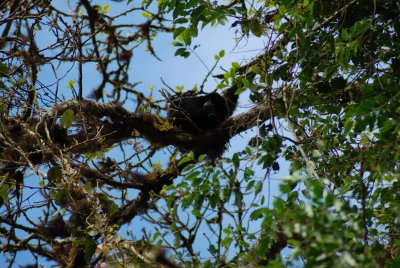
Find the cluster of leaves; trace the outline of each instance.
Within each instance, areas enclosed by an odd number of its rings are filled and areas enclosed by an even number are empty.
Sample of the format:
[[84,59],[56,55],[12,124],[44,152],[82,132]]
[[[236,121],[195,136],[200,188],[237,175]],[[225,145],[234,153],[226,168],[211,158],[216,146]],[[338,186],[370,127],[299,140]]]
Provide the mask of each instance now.
[[[246,24],[249,16],[254,16],[261,25],[250,29],[254,36],[269,36],[275,42],[267,47],[266,56],[259,57],[245,66],[257,75],[258,81],[249,86],[251,99],[258,103],[269,102],[268,97],[278,95],[283,97],[273,99],[276,109],[271,112],[272,131],[279,141],[271,143],[271,139],[261,135],[252,139],[240,158],[240,167],[235,165],[238,153],[222,167],[217,180],[205,170],[190,172],[181,183],[169,189],[181,194],[174,195],[174,208],[177,199],[181,197],[183,210],[187,209],[189,200],[198,224],[210,210],[219,222],[223,222],[221,246],[225,248],[232,247],[236,249],[238,259],[247,259],[240,253],[242,249],[255,253],[250,259],[261,264],[279,265],[282,261],[278,253],[288,245],[292,249],[290,259],[303,262],[305,266],[384,266],[394,267],[400,264],[399,208],[398,204],[399,170],[399,126],[398,122],[400,93],[398,65],[400,33],[399,23],[400,5],[395,1],[366,1],[270,1],[265,5],[261,4],[251,12],[243,13],[243,9],[225,8],[223,17],[233,15],[242,17],[233,26]],[[271,207],[266,207],[262,198],[258,200],[261,179],[256,183],[251,179],[239,179],[241,174],[246,174],[250,170],[246,166],[256,158],[264,171],[272,170],[278,156],[284,157],[290,164],[290,175],[280,185],[281,196],[275,199]],[[218,202],[223,202],[224,215],[235,215],[241,224],[231,228],[230,221],[218,215]],[[185,23],[190,22],[191,11],[205,7],[200,5],[190,9],[186,6],[175,13],[186,18]],[[262,218],[261,236],[254,235],[248,228]],[[211,244],[210,252],[217,260],[224,253]],[[243,209],[252,212],[244,225],[239,212]],[[191,26],[197,28],[198,18],[205,25],[210,22],[205,15],[196,18]],[[210,13],[220,17],[219,8],[210,6]],[[287,129],[282,136],[279,125]],[[273,29],[273,34],[259,29]],[[255,204],[249,194],[260,202]],[[250,33],[242,27],[244,35]],[[239,189],[233,181],[238,181]],[[267,20],[262,14],[268,14]],[[198,209],[203,203],[203,210]]]

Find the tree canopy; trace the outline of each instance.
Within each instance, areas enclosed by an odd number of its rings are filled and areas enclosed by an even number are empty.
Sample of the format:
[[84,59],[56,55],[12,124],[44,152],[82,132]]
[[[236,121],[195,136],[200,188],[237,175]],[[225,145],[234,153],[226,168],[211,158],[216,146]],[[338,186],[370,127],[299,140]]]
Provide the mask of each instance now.
[[[309,267],[400,267],[400,121],[400,3],[395,0],[312,0],[222,1],[122,0],[110,2],[79,0],[60,3],[48,0],[19,1],[5,0],[0,5],[0,226],[1,260],[8,265],[79,267],[281,267],[294,265]],[[148,89],[132,71],[142,63],[134,60],[142,52],[162,61],[156,48],[160,36],[171,36],[176,58],[196,57],[195,41],[201,31],[225,26],[242,45],[257,39],[263,44],[251,59],[220,68],[219,62],[232,47],[208,57],[216,60],[201,84],[190,91],[166,83],[161,87]],[[251,104],[208,131],[184,131],[166,116],[173,95],[183,96],[210,93],[230,93]],[[232,138],[240,140],[245,149],[236,151],[231,146],[229,153],[218,157],[214,151],[227,149]],[[271,194],[271,181],[275,173],[288,175],[278,177],[279,189]],[[216,87],[205,89],[206,80],[218,80]]]

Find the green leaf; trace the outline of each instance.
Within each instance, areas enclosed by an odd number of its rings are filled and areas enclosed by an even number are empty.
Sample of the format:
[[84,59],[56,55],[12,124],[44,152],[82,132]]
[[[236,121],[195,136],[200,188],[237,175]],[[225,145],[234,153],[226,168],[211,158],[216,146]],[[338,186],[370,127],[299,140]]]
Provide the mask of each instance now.
[[198,177],[200,173],[199,171],[195,171],[191,172],[188,176],[187,174],[186,179],[191,180],[192,180]]
[[237,95],[239,95],[246,91],[246,87],[239,87],[235,92],[234,94]]
[[210,244],[208,249],[211,253],[216,254],[217,252],[217,248],[212,244]]
[[239,167],[240,162],[239,155],[238,153],[235,153],[232,158],[232,161],[236,169],[240,168]]
[[[224,248],[228,248],[230,245],[232,241],[232,237],[231,236],[227,236],[222,240],[221,244]],[[224,231],[226,230],[228,229],[224,229]]]
[[177,34],[177,39],[184,42],[188,47],[191,43],[192,37],[196,37],[198,33],[196,28],[190,27],[192,28],[185,28],[179,35],[179,37]]
[[87,233],[88,235],[93,237],[99,234],[99,230],[95,229],[90,229]]
[[92,240],[88,240],[83,244],[85,245],[83,250],[84,254],[84,257],[87,263],[90,263],[91,260],[93,255],[94,254],[97,247],[96,243]]
[[192,211],[192,215],[193,215],[198,218],[202,218],[202,216],[201,212],[197,209],[193,209]]
[[344,130],[343,135],[347,135],[353,127],[353,126],[356,121],[352,120],[354,119],[349,118],[345,121],[344,126],[345,126]]
[[194,160],[194,157],[193,152],[191,152],[189,153],[185,156],[178,162],[178,166],[180,166],[186,163]]
[[261,209],[257,209],[253,211],[250,215],[250,219],[254,221],[255,220],[257,220],[261,218],[266,215],[267,211],[267,209],[265,208],[259,208]]
[[9,71],[7,65],[1,62],[0,63],[0,73],[7,74]]
[[173,34],[174,39],[175,39],[181,35],[186,29],[185,27],[179,27],[174,30],[174,36]]
[[108,12],[111,6],[109,5],[111,4],[106,4],[103,9],[103,13],[106,14],[108,14]]
[[58,189],[51,192],[51,194],[53,197],[57,205],[62,206],[62,207],[66,206],[69,198],[69,192],[67,189],[63,188],[59,189]]
[[142,12],[141,15],[146,18],[151,18],[152,17],[151,13],[147,12]]
[[0,189],[0,198],[4,201],[2,202],[7,202],[9,200],[8,193],[9,189],[9,185],[7,184],[3,184],[3,185]]
[[205,160],[207,156],[206,154],[203,154],[198,157],[198,162],[201,162]]
[[180,48],[175,52],[175,56],[181,56],[185,58],[189,57],[190,56],[190,52],[185,49],[187,48]]
[[173,40],[172,45],[175,46],[179,47],[184,46],[184,44],[178,41],[174,41]]
[[67,86],[67,88],[72,89],[74,86],[74,80],[69,80]]
[[177,49],[174,55],[176,56],[181,55],[187,52],[186,48],[180,48],[178,49]]
[[53,166],[48,170],[47,175],[48,180],[54,182],[59,182],[61,180],[62,176],[62,172],[61,168],[57,166]]
[[72,109],[68,109],[62,114],[61,119],[61,125],[65,128],[66,128],[70,127],[74,120],[74,111]]
[[18,85],[22,84],[26,82],[26,78],[20,77],[19,77],[16,82],[17,86]]
[[257,18],[252,18],[254,19],[250,20],[249,26],[250,30],[256,37],[260,37],[263,33],[264,31],[264,27]]
[[177,24],[184,24],[188,22],[189,20],[186,18],[179,18],[173,21],[175,22],[172,23]]
[[262,181],[258,181],[255,187],[255,191],[254,192],[256,196],[258,194],[262,191],[263,185]]

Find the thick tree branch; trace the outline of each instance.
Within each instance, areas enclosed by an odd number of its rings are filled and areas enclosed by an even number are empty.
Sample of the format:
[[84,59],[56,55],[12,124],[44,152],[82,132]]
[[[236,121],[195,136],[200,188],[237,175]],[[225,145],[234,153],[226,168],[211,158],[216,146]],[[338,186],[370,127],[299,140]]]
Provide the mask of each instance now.
[[[211,148],[228,140],[232,137],[268,119],[270,106],[268,103],[256,106],[245,112],[228,119],[222,123],[220,127],[206,133],[193,134],[181,132],[175,128],[168,130],[162,129],[156,116],[150,114],[130,112],[118,104],[110,103],[103,104],[94,102],[87,100],[78,100],[76,99],[63,102],[54,106],[46,112],[35,129],[40,129],[60,115],[68,109],[71,109],[77,114],[84,118],[91,118],[94,122],[92,128],[79,131],[75,134],[67,136],[63,142],[69,146],[69,151],[76,153],[81,153],[98,150],[102,148],[106,148],[128,139],[140,137],[145,139],[152,143],[158,144],[162,146],[172,145],[189,150],[195,148],[199,149],[199,153],[206,153]],[[102,137],[102,139],[96,139],[96,137]],[[109,118],[109,120],[104,120],[104,118]],[[272,103],[277,102],[274,99]],[[135,131],[135,135],[131,134]]]

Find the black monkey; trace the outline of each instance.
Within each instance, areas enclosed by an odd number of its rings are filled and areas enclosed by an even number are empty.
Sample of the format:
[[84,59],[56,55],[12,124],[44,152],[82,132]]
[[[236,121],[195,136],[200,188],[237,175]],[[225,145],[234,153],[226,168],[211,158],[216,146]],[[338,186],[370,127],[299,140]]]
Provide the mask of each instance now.
[[[239,95],[235,94],[238,87],[235,85],[224,91],[223,95],[213,92],[208,94],[195,96],[191,95],[178,95],[174,96],[169,99],[168,118],[173,120],[173,124],[183,131],[195,134],[204,134],[208,131],[216,128],[224,121],[232,115],[237,105]],[[209,138],[208,135],[204,135],[204,143],[195,145],[191,144],[186,144],[182,146],[185,150],[189,150],[193,151],[196,157],[202,154],[207,154],[209,163],[214,163],[223,153],[226,149],[226,145],[229,140],[229,135],[222,134]]]
[[232,115],[233,112],[236,107],[237,99],[237,95],[233,100],[214,92],[205,95],[195,96],[174,96],[170,102],[168,112],[168,118],[174,118],[174,125],[179,127],[184,131],[195,133],[208,131],[220,125],[225,120]]

